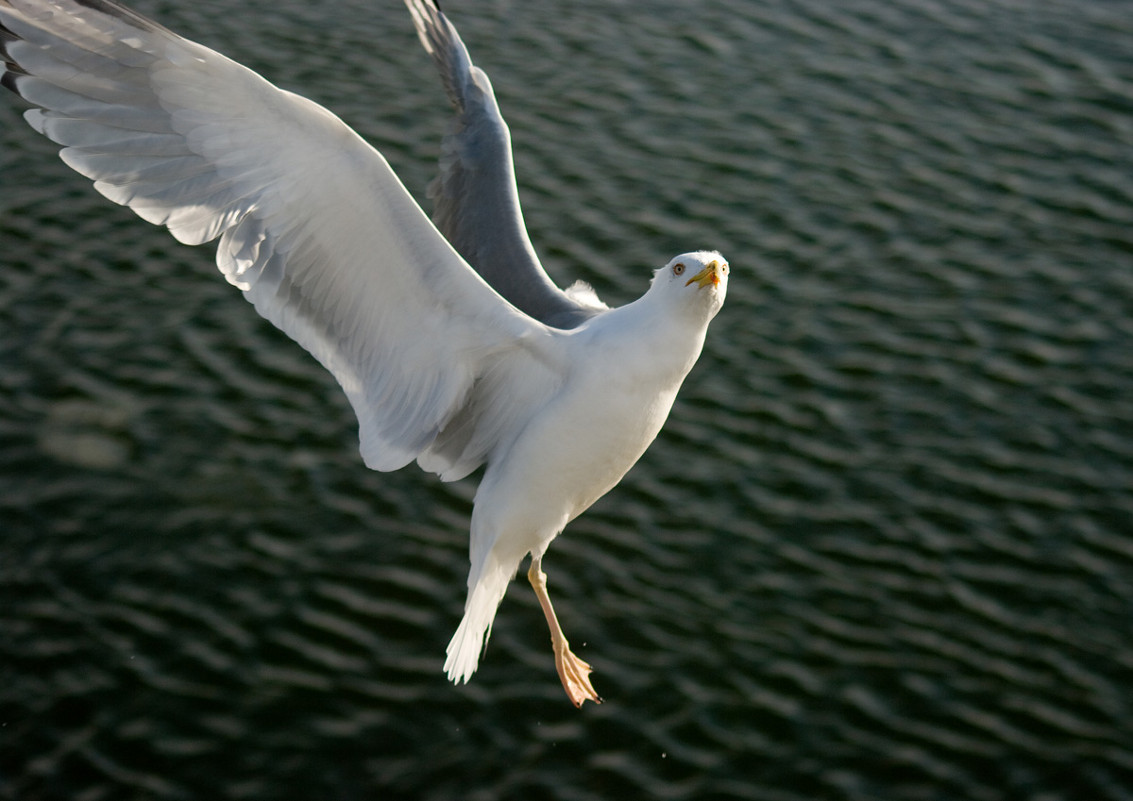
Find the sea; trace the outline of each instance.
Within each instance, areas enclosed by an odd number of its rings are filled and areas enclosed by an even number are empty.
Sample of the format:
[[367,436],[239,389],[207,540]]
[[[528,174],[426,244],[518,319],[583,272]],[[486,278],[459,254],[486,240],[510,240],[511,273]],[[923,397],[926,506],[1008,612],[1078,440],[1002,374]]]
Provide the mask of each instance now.
[[[468,685],[453,686],[442,673],[445,648],[463,613],[473,478],[446,484],[414,467],[377,474],[360,461],[355,417],[330,374],[256,313],[214,268],[214,246],[187,247],[100,196],[22,121],[19,98],[0,98],[0,799],[7,801],[398,801],[625,801],[1101,801],[1133,799],[1133,2],[1114,0],[447,0],[443,6],[492,82],[511,131],[526,226],[548,272],[562,286],[582,278],[611,306],[636,299],[654,270],[682,251],[718,248],[732,265],[728,298],[659,438],[621,484],[565,529],[543,561],[561,622],[605,703],[571,707],[557,680],[543,615],[522,574],[505,597],[479,670]],[[449,116],[446,97],[403,5],[393,0],[137,0],[136,9],[331,109],[381,150],[423,208]]]

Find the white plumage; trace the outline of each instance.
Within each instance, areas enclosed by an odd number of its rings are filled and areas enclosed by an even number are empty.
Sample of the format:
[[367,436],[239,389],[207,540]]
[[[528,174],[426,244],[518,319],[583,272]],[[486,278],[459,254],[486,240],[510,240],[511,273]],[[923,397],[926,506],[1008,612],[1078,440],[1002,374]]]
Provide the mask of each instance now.
[[33,127],[62,146],[61,157],[102,193],[191,245],[219,239],[217,265],[262,315],[312,353],[341,383],[359,419],[362,459],[374,470],[393,470],[412,462],[451,481],[487,463],[472,515],[468,596],[464,617],[450,645],[445,668],[450,678],[465,682],[475,670],[498,605],[525,555],[533,555],[530,576],[551,627],[559,672],[571,701],[598,700],[587,676],[590,668],[571,654],[547,598],[540,558],[563,527],[616,484],[657,435],[681,383],[700,353],[708,323],[721,307],[727,286],[727,265],[716,252],[684,253],[656,272],[649,289],[637,302],[609,310],[583,289],[564,293],[543,272],[523,227],[512,171],[509,138],[485,75],[473,66],[457,34],[432,1],[408,0],[420,37],[436,62],[458,116],[432,192],[436,225],[419,209],[381,155],[331,113],[300,96],[278,89],[255,73],[108,0],[0,0],[0,42],[6,63],[3,84],[36,106],[25,114]]

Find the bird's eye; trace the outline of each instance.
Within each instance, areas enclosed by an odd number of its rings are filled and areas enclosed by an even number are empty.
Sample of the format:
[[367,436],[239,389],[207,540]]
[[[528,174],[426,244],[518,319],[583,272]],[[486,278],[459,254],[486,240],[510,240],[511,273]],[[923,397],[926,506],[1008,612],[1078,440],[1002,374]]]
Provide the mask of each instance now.
[[685,270],[685,265],[682,263],[678,263],[673,266],[673,271],[674,275],[680,276]]

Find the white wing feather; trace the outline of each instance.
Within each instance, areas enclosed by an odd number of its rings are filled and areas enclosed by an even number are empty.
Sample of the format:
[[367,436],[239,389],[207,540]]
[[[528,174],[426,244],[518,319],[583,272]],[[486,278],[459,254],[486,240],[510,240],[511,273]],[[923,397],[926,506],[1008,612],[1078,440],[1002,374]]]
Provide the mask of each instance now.
[[152,223],[165,225],[182,243],[199,244],[221,237],[216,262],[227,279],[242,290],[258,311],[314,355],[342,384],[359,418],[363,459],[372,468],[391,471],[420,456],[422,467],[455,479],[477,467],[516,424],[516,401],[529,409],[551,393],[561,378],[555,360],[557,333],[518,312],[483,282],[438,233],[380,155],[337,117],[311,101],[277,88],[247,68],[105,0],[0,0],[0,22],[17,38],[0,40],[10,65],[6,83],[39,108],[26,113],[32,126],[59,144],[64,162],[94,181],[98,191]]

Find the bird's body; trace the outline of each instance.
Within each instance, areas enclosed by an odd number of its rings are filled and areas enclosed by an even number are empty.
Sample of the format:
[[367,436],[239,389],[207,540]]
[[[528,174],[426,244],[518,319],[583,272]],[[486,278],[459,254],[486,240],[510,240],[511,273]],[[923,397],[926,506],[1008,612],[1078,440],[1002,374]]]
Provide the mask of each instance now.
[[571,378],[532,415],[512,445],[490,462],[476,494],[471,529],[469,600],[465,621],[450,647],[446,668],[453,679],[467,679],[476,668],[482,639],[511,578],[528,552],[538,559],[566,525],[614,487],[652,443],[668,416],[679,386],[699,355],[703,341],[690,314],[688,330],[681,330],[680,319],[654,313],[665,299],[660,291],[646,294],[636,302],[597,316],[573,331],[567,341]]
[[423,44],[433,57],[458,116],[430,194],[436,206],[435,225],[422,213],[381,155],[334,115],[203,46],[188,41],[110,0],[0,0],[0,46],[5,62],[3,84],[35,105],[26,115],[32,126],[62,146],[61,157],[107,196],[191,245],[219,239],[217,265],[263,315],[309,351],[340,381],[359,419],[362,459],[375,470],[395,470],[413,461],[445,480],[457,480],[486,464],[472,514],[468,595],[464,617],[448,649],[448,677],[465,682],[475,670],[499,602],[525,556],[533,556],[529,576],[548,620],[562,683],[575,704],[598,699],[587,677],[590,668],[570,652],[547,595],[541,557],[562,528],[618,483],[655,438],[701,349],[707,327],[725,299],[728,266],[717,252],[683,253],[655,272],[649,290],[634,303],[608,310],[586,287],[562,291],[545,274],[525,233],[514,182],[509,136],[485,75],[472,64],[455,30],[431,0],[407,0]]

